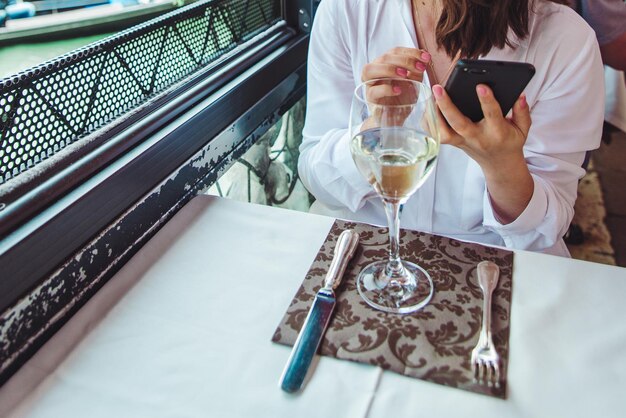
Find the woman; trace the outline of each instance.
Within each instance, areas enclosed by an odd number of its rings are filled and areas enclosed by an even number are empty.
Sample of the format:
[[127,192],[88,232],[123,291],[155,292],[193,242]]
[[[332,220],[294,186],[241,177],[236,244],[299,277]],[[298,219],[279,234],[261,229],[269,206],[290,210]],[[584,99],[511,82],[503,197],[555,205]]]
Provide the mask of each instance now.
[[[378,224],[386,224],[383,205],[356,169],[349,151],[349,138],[346,130],[353,90],[360,81],[386,77],[405,77],[430,83],[444,121],[442,132],[442,144],[436,170],[404,207],[401,226],[466,240],[569,256],[562,238],[572,217],[578,179],[585,173],[581,166],[586,152],[598,146],[602,127],[604,94],[601,59],[594,33],[575,12],[567,7],[544,0],[324,0],[317,11],[309,50],[307,111],[299,162],[299,173],[306,187],[317,199],[317,211],[340,217]],[[487,118],[478,123],[472,123],[457,110],[442,87],[459,57],[529,62],[535,66],[536,74],[514,106],[512,116],[507,119],[502,115],[490,89],[481,85],[476,90]]]

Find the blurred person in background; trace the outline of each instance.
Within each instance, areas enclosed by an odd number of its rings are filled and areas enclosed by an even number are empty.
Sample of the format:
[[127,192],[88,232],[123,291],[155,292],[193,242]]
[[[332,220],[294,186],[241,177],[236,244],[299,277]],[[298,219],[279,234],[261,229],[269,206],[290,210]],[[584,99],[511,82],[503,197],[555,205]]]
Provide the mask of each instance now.
[[585,19],[594,30],[596,34],[604,64],[620,71],[626,71],[626,3],[622,0],[569,0],[569,4]]
[[[605,122],[602,139],[604,143],[609,143],[613,132],[620,130],[626,133],[626,78],[624,74],[626,70],[626,2],[622,0],[568,0],[568,4],[581,15],[594,30],[598,41],[603,62],[606,66],[604,72],[606,88],[605,103]],[[581,244],[585,239],[584,233],[578,224],[572,223],[564,237],[567,244]],[[588,158],[584,164],[587,165]]]

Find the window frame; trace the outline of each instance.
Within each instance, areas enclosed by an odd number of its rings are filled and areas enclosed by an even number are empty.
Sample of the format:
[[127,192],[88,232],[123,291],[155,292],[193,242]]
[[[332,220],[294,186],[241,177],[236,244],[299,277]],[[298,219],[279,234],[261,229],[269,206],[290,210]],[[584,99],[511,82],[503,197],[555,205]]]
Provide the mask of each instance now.
[[283,14],[286,24],[273,26],[252,44],[210,71],[199,72],[137,117],[110,131],[105,144],[80,157],[17,199],[1,212],[0,273],[0,385],[4,382],[66,322],[165,223],[191,198],[210,185],[240,156],[287,110],[305,94],[308,35],[293,25],[293,5],[283,1]]

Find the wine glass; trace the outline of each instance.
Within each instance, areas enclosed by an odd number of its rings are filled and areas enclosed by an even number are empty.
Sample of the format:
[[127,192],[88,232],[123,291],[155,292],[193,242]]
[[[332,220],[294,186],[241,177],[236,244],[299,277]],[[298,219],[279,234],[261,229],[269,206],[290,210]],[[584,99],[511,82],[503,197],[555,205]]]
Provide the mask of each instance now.
[[429,86],[419,82],[405,79],[380,79],[364,82],[356,88],[353,96],[349,128],[351,137],[350,147],[353,159],[360,173],[372,186],[384,203],[389,229],[389,259],[376,261],[363,268],[357,280],[357,288],[362,298],[372,307],[387,312],[404,314],[413,312],[425,306],[431,300],[434,290],[432,279],[426,270],[414,263],[401,260],[399,254],[399,219],[402,206],[423,183],[434,168],[439,148],[439,133],[437,128],[435,104]]

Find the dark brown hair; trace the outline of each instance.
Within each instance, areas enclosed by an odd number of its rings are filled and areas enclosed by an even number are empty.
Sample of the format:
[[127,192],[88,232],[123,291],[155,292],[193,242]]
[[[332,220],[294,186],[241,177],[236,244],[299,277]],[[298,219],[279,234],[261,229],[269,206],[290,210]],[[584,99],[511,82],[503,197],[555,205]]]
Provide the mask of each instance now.
[[[449,56],[454,56],[459,50],[461,57],[476,59],[479,55],[486,55],[493,47],[502,48],[506,45],[512,47],[511,41],[508,37],[509,27],[518,38],[523,39],[528,35],[529,7],[534,0],[443,0],[443,10],[436,27],[436,37],[438,46],[444,49]],[[557,3],[566,4],[567,0],[548,0]]]

